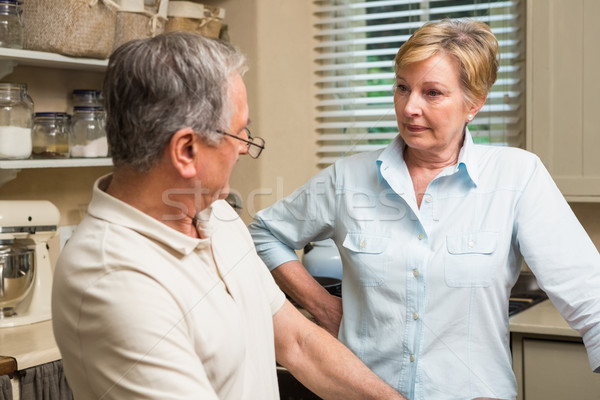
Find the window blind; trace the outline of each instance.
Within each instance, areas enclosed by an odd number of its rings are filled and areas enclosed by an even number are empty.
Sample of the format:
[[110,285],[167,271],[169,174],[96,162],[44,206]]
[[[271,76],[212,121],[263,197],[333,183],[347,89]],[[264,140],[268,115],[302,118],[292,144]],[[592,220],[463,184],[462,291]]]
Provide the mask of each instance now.
[[378,149],[387,145],[398,133],[393,102],[394,81],[393,62],[398,50],[414,31],[428,21],[436,21],[446,18],[470,18],[487,23],[500,42],[500,66],[497,80],[490,92],[485,105],[468,127],[476,142],[497,145],[522,146],[524,135],[524,21],[522,0],[499,1],[459,0],[315,0],[318,34],[316,64],[318,152],[320,166],[325,166],[346,155]]

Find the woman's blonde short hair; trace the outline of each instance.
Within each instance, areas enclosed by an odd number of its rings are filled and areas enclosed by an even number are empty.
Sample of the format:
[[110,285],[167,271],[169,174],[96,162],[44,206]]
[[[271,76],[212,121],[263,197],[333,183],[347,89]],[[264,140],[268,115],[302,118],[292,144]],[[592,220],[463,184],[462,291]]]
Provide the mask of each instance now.
[[498,67],[498,41],[487,24],[469,19],[455,20],[445,19],[439,22],[433,22],[427,23],[417,30],[400,48],[395,58],[395,72],[413,63],[423,61],[437,54],[447,54],[453,57],[458,61],[460,82],[468,104],[475,104],[485,100],[490,89],[496,80]]

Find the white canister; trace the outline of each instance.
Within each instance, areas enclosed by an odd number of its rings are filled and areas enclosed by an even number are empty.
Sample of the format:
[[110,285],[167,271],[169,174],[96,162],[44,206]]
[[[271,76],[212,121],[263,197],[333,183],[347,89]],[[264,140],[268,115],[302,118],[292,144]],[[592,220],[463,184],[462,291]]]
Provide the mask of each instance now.
[[317,277],[325,277],[342,279],[343,269],[341,258],[335,242],[331,239],[314,242],[309,246],[305,247],[304,253],[301,261],[311,275]]

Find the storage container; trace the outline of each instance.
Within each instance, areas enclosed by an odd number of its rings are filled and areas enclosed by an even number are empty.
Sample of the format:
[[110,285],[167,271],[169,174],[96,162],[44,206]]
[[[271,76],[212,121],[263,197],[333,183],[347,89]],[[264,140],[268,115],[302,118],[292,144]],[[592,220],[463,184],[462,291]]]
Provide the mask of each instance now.
[[0,47],[15,48],[23,48],[23,30],[22,7],[22,2],[14,0],[0,0]]
[[119,6],[113,0],[26,0],[23,5],[24,33],[24,48],[28,49],[62,54],[67,56],[84,57],[106,59],[112,51],[115,31],[116,11]]
[[167,16],[168,0],[121,0],[119,12],[117,12],[114,42],[114,49],[129,41],[137,39],[150,38],[164,32]]
[[32,125],[33,103],[27,92],[26,84],[0,83],[0,159],[26,159],[30,157],[32,150],[32,142],[31,131]]
[[169,1],[168,18],[167,25],[165,29],[166,32],[177,31],[187,31],[196,32],[208,37],[219,38],[225,15],[225,10],[218,7],[211,7],[198,3],[187,1]]
[[98,107],[75,107],[71,126],[70,157],[82,157],[86,158],[97,157],[108,157],[108,145],[105,128],[104,111]]
[[35,114],[32,132],[32,158],[65,158],[69,157],[69,147],[70,115],[60,112],[44,112]]

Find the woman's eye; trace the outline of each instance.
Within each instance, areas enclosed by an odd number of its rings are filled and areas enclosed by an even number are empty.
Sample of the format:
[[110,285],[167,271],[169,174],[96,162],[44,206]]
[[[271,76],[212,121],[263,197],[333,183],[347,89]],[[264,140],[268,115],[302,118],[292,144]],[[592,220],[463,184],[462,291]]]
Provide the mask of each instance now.
[[436,97],[441,95],[441,92],[440,92],[436,90],[428,90],[427,93],[428,96],[432,97]]
[[399,92],[407,92],[408,90],[407,86],[402,84],[397,84],[396,87]]

